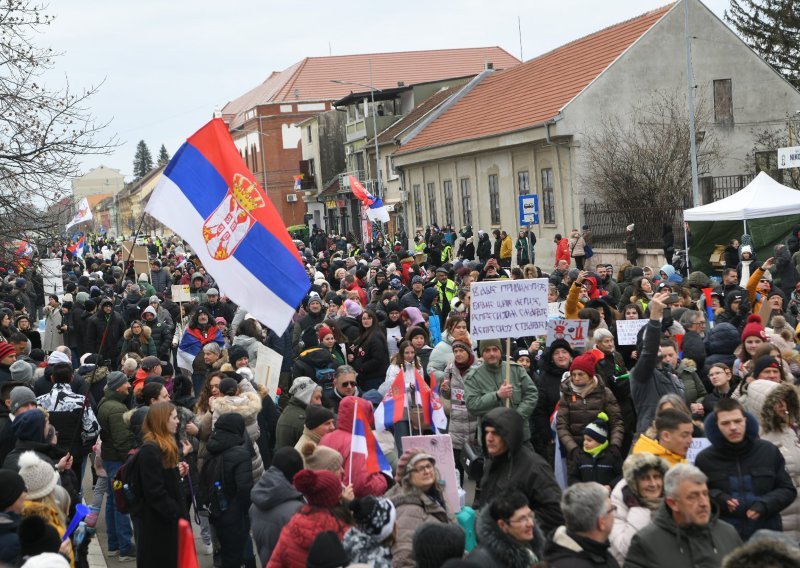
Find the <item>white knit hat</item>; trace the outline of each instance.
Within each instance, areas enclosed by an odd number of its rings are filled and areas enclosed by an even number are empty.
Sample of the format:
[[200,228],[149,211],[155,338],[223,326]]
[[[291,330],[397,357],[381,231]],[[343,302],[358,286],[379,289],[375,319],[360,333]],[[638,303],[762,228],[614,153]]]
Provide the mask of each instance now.
[[62,555],[57,553],[47,552],[30,557],[22,566],[24,568],[67,568],[70,566],[68,560]]
[[20,456],[18,464],[19,468],[19,475],[24,479],[26,487],[28,491],[28,498],[33,500],[42,498],[51,493],[59,482],[59,476],[53,466],[43,460],[33,451],[26,451]]

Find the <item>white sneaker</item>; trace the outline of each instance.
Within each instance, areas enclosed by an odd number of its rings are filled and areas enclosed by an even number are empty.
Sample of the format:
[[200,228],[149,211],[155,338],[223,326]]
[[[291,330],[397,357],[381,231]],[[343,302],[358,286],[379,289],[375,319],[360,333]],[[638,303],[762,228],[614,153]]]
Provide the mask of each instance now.
[[203,550],[203,554],[207,556],[209,556],[213,554],[213,544],[211,543],[204,543],[202,548]]

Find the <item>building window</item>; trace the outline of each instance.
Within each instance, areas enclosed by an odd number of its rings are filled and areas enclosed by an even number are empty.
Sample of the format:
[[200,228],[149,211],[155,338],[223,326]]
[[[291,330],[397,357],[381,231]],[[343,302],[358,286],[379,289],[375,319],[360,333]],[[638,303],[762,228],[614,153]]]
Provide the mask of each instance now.
[[445,214],[445,221],[446,225],[454,225],[453,212],[453,201],[452,180],[447,180],[443,182],[443,195]]
[[500,199],[497,174],[492,174],[488,176],[488,184],[490,208],[491,225],[500,225]]
[[530,188],[529,171],[519,171],[518,174],[518,185],[519,195],[526,195],[530,194]]
[[312,136],[312,129],[311,125],[307,125],[306,128],[307,137],[307,141],[310,143],[313,141]]
[[464,225],[472,225],[471,199],[471,195],[470,182],[469,178],[462,178],[460,181],[461,198],[462,206],[462,220]]
[[546,224],[555,224],[555,203],[553,187],[553,173],[552,168],[546,168],[541,170],[542,186],[542,203],[541,207],[545,225]]
[[715,122],[722,125],[733,125],[732,86],[731,79],[713,80]]
[[438,224],[436,202],[435,183],[427,183],[428,202],[429,206],[430,224]]
[[416,227],[420,228],[423,226],[422,209],[420,193],[420,185],[416,184],[412,186],[414,205]]
[[258,162],[256,158],[256,145],[251,145],[251,154],[253,158],[253,167],[251,171],[255,172],[254,173],[258,172]]

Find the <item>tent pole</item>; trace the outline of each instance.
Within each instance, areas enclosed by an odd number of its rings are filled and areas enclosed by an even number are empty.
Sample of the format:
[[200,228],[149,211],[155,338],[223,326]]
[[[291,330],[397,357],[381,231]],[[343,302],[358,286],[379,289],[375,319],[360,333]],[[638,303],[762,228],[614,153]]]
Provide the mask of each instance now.
[[687,223],[685,220],[683,224],[684,232],[685,256],[686,261],[685,264],[686,275],[688,278],[690,269],[689,266],[689,259],[688,242]]
[[744,233],[745,234],[747,234],[747,226],[746,219],[743,219]]

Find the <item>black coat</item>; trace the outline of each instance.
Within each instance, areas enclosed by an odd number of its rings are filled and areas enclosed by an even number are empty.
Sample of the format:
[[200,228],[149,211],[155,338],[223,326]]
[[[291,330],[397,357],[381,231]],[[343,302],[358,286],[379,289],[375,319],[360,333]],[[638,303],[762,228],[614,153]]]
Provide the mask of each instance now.
[[536,452],[542,456],[547,457],[547,448],[553,439],[550,426],[550,418],[556,406],[560,400],[561,394],[560,388],[562,376],[569,369],[561,369],[552,362],[552,353],[553,349],[551,346],[543,355],[539,362],[539,372],[534,378],[534,382],[538,390],[538,397],[536,406],[530,418],[531,441]]
[[160,360],[169,360],[169,355],[174,334],[174,329],[167,324],[158,320],[154,320],[147,323],[151,331],[151,337],[155,345],[157,354]]
[[163,468],[162,451],[153,443],[145,443],[139,450],[136,469],[139,483],[136,489],[142,495],[142,508],[136,515],[141,527],[137,544],[137,566],[172,568],[178,565],[178,518],[188,518],[184,503],[181,481],[177,468]]
[[[102,359],[109,359],[114,362],[119,358],[120,354],[121,341],[126,327],[124,321],[120,315],[113,311],[108,316],[99,308],[98,312],[87,321],[87,339],[86,343],[87,351],[94,353],[100,353]],[[108,332],[102,352],[100,352],[100,346],[107,326]]]
[[387,342],[385,334],[382,330],[378,329],[364,342],[357,340],[348,348],[348,352],[353,354],[354,358],[351,364],[358,374],[357,379],[360,388],[368,380],[385,379],[387,370],[389,366],[389,354]]
[[477,250],[477,255],[479,260],[484,263],[491,257],[492,253],[491,243],[488,234],[482,234],[479,238]]
[[[482,419],[482,427],[493,426],[509,449],[501,455],[487,459],[481,486],[480,503],[488,503],[498,495],[512,489],[520,490],[526,495],[531,509],[537,513],[537,523],[546,535],[564,522],[560,507],[561,490],[548,463],[528,446],[522,444],[523,430],[523,417],[513,409],[500,407],[488,412]],[[485,448],[485,440],[482,432],[482,442]]]
[[247,515],[250,505],[250,492],[253,486],[251,454],[249,448],[251,443],[246,435],[244,419],[240,414],[229,413],[223,415],[218,419],[207,443],[206,448],[212,456],[221,454],[223,459],[223,484],[224,492],[229,504],[228,510],[223,513],[221,518],[216,520],[224,524],[226,520],[231,522]]
[[[746,431],[744,440],[736,445],[727,441],[717,426],[716,414],[712,413],[705,419],[705,433],[712,445],[700,452],[694,464],[708,476],[709,496],[720,509],[720,518],[734,526],[742,539],[746,541],[755,531],[762,529],[782,531],[781,511],[793,503],[798,492],[785,468],[785,460],[779,449],[771,443],[758,438],[758,422],[753,415],[746,413]],[[740,506],[731,513],[726,502],[731,499],[738,499]],[[746,512],[752,508],[761,514],[758,520],[747,519]]]
[[595,457],[583,451],[577,451],[574,460],[570,465],[569,478],[569,484],[580,482],[588,482],[593,481],[607,486],[614,487],[621,478],[622,474],[622,467],[619,459],[614,456],[608,448]]

